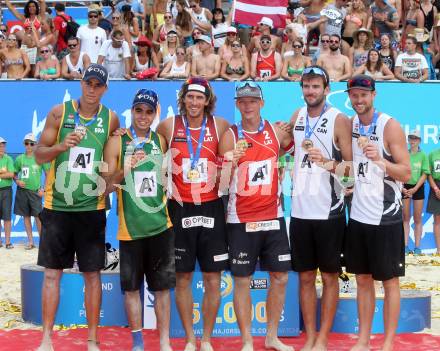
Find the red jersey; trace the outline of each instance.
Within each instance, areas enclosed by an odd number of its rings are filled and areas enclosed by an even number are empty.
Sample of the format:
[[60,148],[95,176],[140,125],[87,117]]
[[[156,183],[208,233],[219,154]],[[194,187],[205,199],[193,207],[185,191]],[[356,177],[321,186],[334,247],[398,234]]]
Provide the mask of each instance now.
[[61,52],[62,50],[67,48],[67,44],[64,39],[65,31],[66,33],[67,22],[65,22],[72,18],[71,17],[64,13],[62,16],[66,19],[64,19],[59,15],[55,16],[53,20],[53,22],[55,30],[59,31],[58,38],[56,45],[56,50],[57,52]]
[[[170,148],[172,153],[172,163],[171,167],[172,173],[172,191],[171,196],[173,200],[194,203],[200,203],[214,200],[218,198],[217,173],[217,167],[218,145],[219,140],[215,118],[208,115],[205,134],[196,170],[197,169],[199,175],[196,180],[188,178],[188,172],[191,168],[190,151],[189,153],[186,137],[186,128],[182,116],[175,116],[172,137],[170,144]],[[195,155],[198,144],[201,128],[190,128],[193,149]]]
[[[248,147],[244,156],[239,159],[237,166],[234,171],[230,186],[227,221],[229,223],[241,223],[271,220],[283,216],[280,199],[280,192],[281,188],[279,184],[278,161],[280,145],[275,132],[271,124],[266,120],[262,132],[247,132],[243,130],[243,134],[248,142]],[[235,125],[230,128],[234,136],[234,145],[238,139],[238,133],[237,126]]]
[[273,50],[271,54],[267,57],[263,57],[259,50],[257,57],[256,72],[257,76],[261,78],[268,77],[275,75],[276,71],[275,56],[275,51]]

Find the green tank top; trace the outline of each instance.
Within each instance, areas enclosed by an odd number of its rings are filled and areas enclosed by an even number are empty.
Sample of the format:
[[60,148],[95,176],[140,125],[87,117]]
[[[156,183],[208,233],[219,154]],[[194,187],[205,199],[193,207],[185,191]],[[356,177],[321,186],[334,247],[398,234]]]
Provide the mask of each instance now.
[[[152,131],[150,140],[143,145],[142,149],[146,156],[145,160],[132,169],[129,175],[125,177],[117,191],[118,195],[118,211],[119,223],[117,240],[135,240],[153,236],[159,234],[172,226],[169,216],[166,204],[166,196],[163,189],[162,178],[162,172],[163,154],[158,134]],[[126,157],[136,152],[134,146],[131,135],[128,133],[121,137],[121,143],[118,168],[122,170]]]
[[[105,182],[99,175],[99,167],[102,161],[104,146],[109,136],[110,122],[110,110],[100,104],[96,120],[86,127],[86,134],[78,145],[60,154],[51,163],[46,183],[46,193],[44,207],[50,209],[61,211],[69,211],[73,212],[105,209],[105,197],[101,195],[105,190]],[[63,103],[63,113],[57,138],[57,143],[61,143],[65,139],[66,135],[74,131],[76,110],[72,100]],[[85,124],[91,120],[80,116],[81,123]]]

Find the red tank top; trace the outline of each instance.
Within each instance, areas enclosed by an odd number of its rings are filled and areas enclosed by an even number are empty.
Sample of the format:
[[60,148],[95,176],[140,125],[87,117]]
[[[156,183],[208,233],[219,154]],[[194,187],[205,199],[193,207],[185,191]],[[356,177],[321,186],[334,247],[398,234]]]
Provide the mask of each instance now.
[[276,72],[275,57],[275,51],[271,51],[273,52],[267,57],[263,57],[259,50],[257,57],[257,63],[256,68],[257,72],[257,76],[261,78],[273,76]]
[[[234,171],[230,188],[227,222],[232,223],[240,223],[261,221],[274,219],[282,216],[281,204],[279,194],[280,188],[279,183],[278,166],[277,168],[280,145],[272,125],[266,120],[264,128],[260,133],[250,133],[243,131],[249,146],[244,156],[239,159],[238,164]],[[236,142],[238,139],[237,125],[231,127]]]
[[[199,203],[218,199],[217,174],[218,136],[216,124],[215,120],[213,116],[208,116],[205,135],[201,150],[197,169],[200,176],[195,180],[190,180],[187,175],[191,166],[190,155],[186,139],[185,125],[182,116],[174,116],[174,127],[170,146],[172,154],[172,192],[171,196],[173,200],[194,203]],[[195,154],[198,143],[201,128],[190,128],[193,148]]]
[[32,22],[29,17],[25,19],[24,24],[26,26],[31,26],[33,23],[34,28],[38,31],[40,29],[41,25],[41,24],[38,18],[36,16],[35,18]]

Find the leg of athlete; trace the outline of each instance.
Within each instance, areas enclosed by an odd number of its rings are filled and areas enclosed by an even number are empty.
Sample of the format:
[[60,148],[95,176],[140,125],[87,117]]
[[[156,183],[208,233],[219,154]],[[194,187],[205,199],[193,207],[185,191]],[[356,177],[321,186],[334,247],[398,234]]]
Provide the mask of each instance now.
[[304,325],[307,337],[306,343],[300,351],[310,351],[313,347],[315,343],[317,335],[316,328],[316,317],[317,297],[315,281],[317,273],[315,269],[314,271],[307,271],[299,273],[300,285],[300,300],[301,312],[303,317]]
[[91,351],[99,350],[97,345],[98,341],[97,336],[97,328],[99,323],[102,294],[102,289],[100,272],[84,272],[83,275],[85,283],[85,303],[86,313],[88,325],[88,350]]
[[176,286],[175,291],[176,303],[182,323],[186,336],[186,345],[184,351],[196,351],[196,338],[194,334],[193,327],[193,299],[191,287],[192,280],[193,276],[192,272],[188,273],[176,273]]
[[396,277],[383,282],[384,292],[384,306],[383,315],[385,335],[384,341],[381,351],[391,351],[393,348],[393,341],[396,331],[398,323],[400,311],[400,295],[399,278]]
[[236,315],[238,324],[241,334],[243,345],[241,351],[253,351],[253,341],[251,333],[251,325],[252,307],[250,293],[250,283],[251,277],[240,277],[234,276],[234,292],[233,296],[234,308]]
[[203,299],[202,307],[203,323],[204,325],[200,351],[212,351],[213,349],[210,340],[212,332],[214,327],[221,298],[220,287],[221,276],[220,272],[204,272],[203,275],[204,285],[205,291]]
[[170,290],[163,290],[155,292],[155,312],[157,320],[157,324],[160,336],[160,351],[172,351],[170,340],[169,332],[170,322]]

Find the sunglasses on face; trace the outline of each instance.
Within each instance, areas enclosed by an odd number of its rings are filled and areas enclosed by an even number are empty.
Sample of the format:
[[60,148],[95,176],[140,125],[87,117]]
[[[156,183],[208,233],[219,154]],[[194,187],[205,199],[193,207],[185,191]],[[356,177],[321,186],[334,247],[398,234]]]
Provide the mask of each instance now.
[[197,35],[201,35],[201,32],[194,32],[193,34],[194,36]]
[[24,145],[27,146],[33,146],[36,144],[33,142],[29,142],[28,141],[24,142]]
[[270,44],[271,42],[271,40],[261,40],[260,43],[263,44]]
[[77,48],[77,44],[70,44],[67,46],[71,49],[75,48],[76,46]]
[[233,32],[229,32],[231,33],[227,33],[227,36],[236,36],[237,34]]
[[6,40],[11,41],[17,41],[17,39],[13,38],[9,38]]
[[339,41],[337,40],[329,40],[329,43],[334,44],[339,44]]
[[239,43],[235,43],[231,45],[231,47],[236,48],[240,48],[240,44]]
[[169,38],[177,38],[177,35],[175,34],[170,34],[166,36]]
[[164,19],[172,19],[172,16],[164,16]]
[[321,40],[321,43],[328,43],[331,41],[329,40]]
[[119,39],[112,37],[112,40],[117,43],[121,43],[125,40],[123,39]]
[[194,4],[189,6],[192,8],[196,8],[198,6]]
[[184,56],[186,54],[183,52],[176,52],[176,55],[179,55]]
[[117,16],[113,16],[112,18],[113,20],[117,20],[121,18]]
[[98,15],[89,15],[88,18],[98,18]]
[[301,48],[304,46],[302,45],[293,45],[293,48]]
[[40,53],[43,54],[49,53],[49,50],[41,50]]

